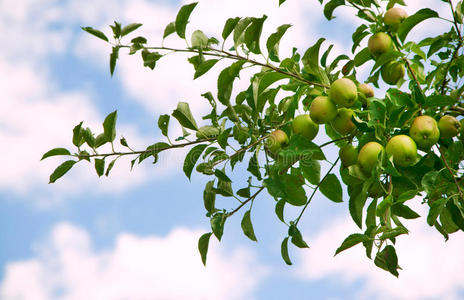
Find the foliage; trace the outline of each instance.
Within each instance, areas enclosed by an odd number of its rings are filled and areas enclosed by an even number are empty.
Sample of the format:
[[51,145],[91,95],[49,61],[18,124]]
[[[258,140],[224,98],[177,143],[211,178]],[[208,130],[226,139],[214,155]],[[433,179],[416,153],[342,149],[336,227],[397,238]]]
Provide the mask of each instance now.
[[[189,180],[194,169],[210,178],[203,193],[204,206],[211,224],[211,232],[200,236],[198,247],[205,265],[209,241],[212,234],[220,241],[227,219],[243,211],[241,225],[244,235],[257,242],[252,223],[253,203],[263,191],[275,199],[275,214],[288,229],[288,235],[283,238],[281,251],[284,262],[290,265],[289,242],[300,248],[309,247],[297,225],[317,191],[336,203],[348,200],[349,212],[361,231],[349,235],[334,254],[359,244],[365,247],[367,257],[372,258],[372,251],[375,245],[374,264],[396,276],[400,268],[394,246],[397,238],[409,232],[400,220],[419,218],[418,214],[407,205],[416,196],[421,196],[429,211],[425,221],[448,239],[451,233],[464,229],[463,163],[464,149],[462,130],[459,137],[441,138],[431,149],[422,149],[409,164],[397,165],[385,151],[376,152],[371,172],[365,174],[357,163],[346,167],[327,160],[323,149],[332,143],[340,148],[353,143],[359,150],[369,142],[376,142],[384,147],[393,136],[409,134],[409,129],[416,116],[427,115],[438,121],[443,115],[464,116],[462,78],[464,74],[463,37],[461,32],[464,9],[460,2],[454,5],[451,0],[442,0],[441,5],[449,6],[453,20],[442,19],[436,11],[424,8],[389,27],[382,22],[385,10],[406,4],[401,0],[328,0],[320,0],[326,19],[334,19],[335,10],[343,6],[354,8],[363,22],[352,35],[352,53],[340,55],[332,61],[327,60],[333,44],[321,55],[321,46],[326,42],[323,37],[301,54],[295,48],[291,56],[283,58],[279,56],[279,41],[292,26],[288,24],[281,25],[266,40],[262,35],[262,29],[267,17],[237,17],[226,20],[220,39],[206,36],[201,30],[195,30],[189,40],[186,36],[188,21],[197,3],[185,5],[179,11],[175,20],[166,26],[162,39],[175,33],[188,44],[185,48],[177,49],[164,46],[150,46],[146,37],[125,38],[143,25],[137,23],[124,26],[116,22],[110,26],[114,35],[112,43],[102,31],[89,27],[81,28],[111,45],[110,72],[114,73],[120,50],[127,50],[129,55],[140,53],[144,66],[155,70],[157,61],[172,52],[191,53],[188,61],[195,70],[195,79],[213,70],[218,61],[230,61],[230,65],[218,72],[216,97],[210,91],[201,95],[210,103],[211,111],[201,118],[210,124],[199,128],[187,102],[180,102],[171,115],[160,115],[157,125],[167,139],[136,151],[131,148],[124,137],[118,141],[127,151],[114,151],[117,112],[111,112],[103,122],[103,132],[97,135],[80,123],[73,130],[72,140],[77,150],[73,153],[65,148],[56,148],[44,154],[43,158],[59,155],[72,158],[59,165],[50,177],[50,184],[64,175],[76,164],[84,161],[93,162],[98,176],[108,176],[116,161],[123,156],[133,156],[131,167],[149,158],[156,163],[161,152],[180,147],[192,147],[185,158],[183,170]],[[334,130],[330,122],[325,122],[326,143],[319,145],[292,130],[292,121],[298,109],[308,112],[315,97],[343,97],[344,86],[330,92],[332,83],[342,77],[349,78],[359,89],[360,79],[356,69],[372,60],[371,73],[363,81],[378,87],[380,73],[392,86],[381,98],[349,91],[350,101],[357,98],[354,104],[337,100],[338,107],[349,106],[353,113],[349,122],[356,130]],[[409,32],[428,18],[435,18],[437,22],[449,22],[450,30],[440,35],[428,37],[417,43],[408,40]],[[362,40],[380,32],[389,46],[372,55],[368,47],[359,50]],[[241,70],[250,67],[255,71],[246,90],[233,92],[235,79],[239,77]],[[172,117],[182,126],[184,134],[172,142],[167,131]],[[240,166],[250,174],[246,183],[234,183],[229,175]],[[230,197],[239,204],[232,211],[219,207],[216,197]],[[272,146],[268,135],[279,129],[289,137]],[[300,207],[301,211],[295,219],[284,218],[285,205]],[[110,143],[113,150],[108,153],[99,153],[97,148]],[[328,165],[328,171],[321,176],[321,165]],[[346,187],[348,199],[343,199],[342,184]],[[392,64],[399,68],[399,73],[393,74]]]

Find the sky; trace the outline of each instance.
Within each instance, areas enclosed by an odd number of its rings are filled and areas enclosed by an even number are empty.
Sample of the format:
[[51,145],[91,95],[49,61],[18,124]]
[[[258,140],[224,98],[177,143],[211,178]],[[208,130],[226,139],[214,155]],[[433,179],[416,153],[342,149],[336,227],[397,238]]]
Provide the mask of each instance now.
[[[108,65],[109,48],[105,43],[83,32],[79,27],[92,26],[110,35],[109,26],[115,20],[124,24],[135,22],[144,23],[137,33],[148,37],[150,45],[159,45],[165,25],[174,20],[180,6],[189,2],[136,0],[59,0],[1,0],[0,5],[0,92],[0,137],[2,154],[0,160],[0,298],[8,300],[77,299],[325,299],[464,299],[463,233],[454,234],[446,244],[441,235],[428,227],[424,217],[427,213],[418,197],[409,202],[423,217],[406,223],[411,233],[398,239],[397,250],[402,270],[398,279],[377,268],[364,255],[362,248],[356,247],[333,258],[333,253],[346,236],[358,231],[348,214],[347,202],[336,204],[317,194],[301,223],[301,231],[311,248],[302,250],[290,248],[293,266],[287,266],[280,257],[280,243],[286,234],[286,228],[274,215],[274,200],[266,194],[255,200],[252,218],[258,243],[250,241],[241,233],[239,215],[228,221],[221,244],[211,238],[207,267],[203,267],[197,249],[198,238],[210,229],[201,198],[206,178],[194,173],[190,182],[182,172],[184,150],[163,154],[156,166],[147,161],[130,171],[130,161],[121,159],[108,178],[98,178],[90,164],[80,164],[54,184],[48,184],[48,176],[62,160],[56,157],[39,162],[42,154],[54,147],[71,147],[72,128],[82,121],[95,131],[101,130],[101,123],[108,113],[118,109],[118,137],[123,135],[134,148],[141,149],[164,138],[155,125],[159,115],[171,113],[179,101],[188,101],[195,116],[207,113],[208,105],[200,95],[207,91],[215,92],[218,67],[208,74],[194,81],[192,67],[183,55],[170,55],[160,61],[154,71],[144,68],[140,57],[121,53],[114,77],[110,77]],[[208,35],[219,37],[226,17],[267,15],[263,36],[268,36],[279,25],[288,23],[293,25],[281,42],[281,53],[284,58],[295,45],[301,52],[322,37],[334,45],[333,56],[351,51],[351,34],[360,23],[349,8],[337,9],[333,22],[327,22],[322,15],[323,9],[317,0],[289,0],[278,9],[277,1],[234,1],[200,0],[187,28],[187,36],[200,27]],[[409,38],[417,41],[427,35],[438,34],[449,28],[445,21],[427,21],[411,32]],[[447,7],[440,0],[416,1],[407,1],[406,11],[411,14],[424,6],[432,7],[445,17],[450,16]],[[184,46],[173,36],[165,40],[165,46]],[[239,90],[247,87],[246,71],[236,85]],[[180,128],[171,124],[170,136],[180,135]],[[337,150],[331,147],[327,157],[334,158]],[[387,88],[382,85],[375,93],[380,96]],[[367,67],[359,71],[360,76],[367,76]]]

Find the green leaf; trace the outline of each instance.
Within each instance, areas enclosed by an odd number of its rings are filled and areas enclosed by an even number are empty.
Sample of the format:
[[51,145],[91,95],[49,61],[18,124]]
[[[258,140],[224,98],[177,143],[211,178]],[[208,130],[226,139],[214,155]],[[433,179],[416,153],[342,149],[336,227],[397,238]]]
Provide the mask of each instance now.
[[256,177],[257,177],[258,181],[262,179],[261,174],[259,167],[258,156],[258,152],[254,152],[256,153],[250,158],[247,170],[248,171]]
[[246,211],[242,219],[241,223],[241,227],[243,231],[244,234],[251,240],[257,242],[257,241],[251,221],[250,210]]
[[425,105],[427,107],[437,107],[453,105],[456,103],[456,100],[453,98],[449,96],[445,95],[433,95],[426,98]]
[[321,168],[320,163],[316,160],[302,160],[301,162],[300,160],[300,165],[303,175],[311,184],[315,185],[319,184],[320,180],[320,172]]
[[399,203],[395,203],[392,207],[392,213],[400,217],[402,217],[406,219],[413,219],[418,218],[421,216],[420,215],[409,207],[403,204]]
[[389,62],[395,60],[400,57],[402,57],[405,55],[404,54],[398,51],[389,51],[387,52],[382,54],[376,61],[372,69],[371,70],[370,74],[372,74],[379,68]]
[[403,43],[411,29],[419,23],[427,19],[431,18],[435,18],[439,17],[438,13],[428,8],[425,8],[418,11],[414,14],[405,19],[400,25],[398,29],[398,36]]
[[306,194],[301,182],[300,178],[297,177],[299,176],[294,176],[286,174],[285,179],[285,193],[286,195],[285,200],[290,204],[296,206],[301,206],[305,204],[306,204],[307,200]]
[[388,208],[390,208],[393,202],[393,196],[390,194],[389,194],[379,203],[376,209],[376,216],[380,217],[384,215]]
[[290,226],[288,232],[289,236],[291,236],[291,242],[296,246],[300,248],[310,248],[304,240],[301,233],[297,227],[293,224],[291,225]]
[[232,130],[232,128],[228,128],[218,135],[217,140],[218,144],[222,147],[220,148],[226,149],[226,148],[228,144],[228,139],[230,134]]
[[207,60],[200,63],[195,70],[194,79],[195,79],[201,76],[210,70],[219,60],[217,59],[209,59],[211,60]]
[[359,187],[359,189],[357,192],[350,195],[349,204],[349,211],[352,218],[358,226],[360,228],[362,228],[362,214],[365,203],[367,199],[367,191],[365,191],[365,189]]
[[185,39],[185,32],[189,17],[193,10],[199,2],[196,2],[182,6],[178,13],[176,17],[175,24],[175,29],[179,37]]
[[279,0],[279,6],[283,4],[286,0]]
[[319,52],[321,44],[325,41],[325,38],[320,38],[312,47],[308,48],[302,58],[302,63],[303,61],[304,66],[308,68],[308,70],[318,70],[319,68]]
[[102,32],[98,30],[91,27],[81,27],[81,29],[103,40],[107,42],[109,41],[105,34]]
[[267,40],[266,45],[268,51],[269,59],[273,61],[278,62],[280,61],[279,56],[279,47],[280,41],[282,37],[285,33],[292,25],[288,24],[285,24],[278,27],[275,33],[271,34]]
[[204,205],[205,209],[210,213],[214,213],[215,209],[215,204],[216,194],[214,188],[214,180],[210,180],[212,181],[208,181],[205,187],[203,195]]
[[86,128],[83,132],[83,136],[86,143],[92,148],[96,147],[95,146],[95,138],[90,128]]
[[237,191],[237,195],[245,198],[249,198],[251,196],[250,193],[250,187],[246,187],[248,188],[243,188]]
[[100,159],[96,158],[95,161],[95,169],[98,176],[101,177],[104,173],[105,164],[105,160],[104,159]]
[[108,114],[103,123],[104,133],[105,137],[108,142],[113,142],[116,136],[116,125],[117,115],[117,111],[111,112],[113,113]]
[[284,239],[281,244],[281,255],[283,259],[287,265],[292,265],[292,263],[289,256],[288,251],[288,237],[284,238]]
[[81,122],[73,128],[73,133],[72,142],[76,147],[80,147],[84,142],[83,135],[83,131],[82,126],[83,122]]
[[343,202],[342,195],[342,188],[340,183],[336,175],[332,174],[329,174],[324,178],[320,184],[319,188],[322,193],[329,199],[335,202]]
[[149,68],[153,70],[155,68],[156,64],[156,63],[162,56],[160,53],[156,52],[150,52],[149,50],[145,49],[143,51],[142,49],[141,55],[144,62],[144,66]]
[[110,25],[111,30],[112,29],[114,36],[115,39],[120,38],[121,34],[121,24],[115,21],[114,20],[114,25]]
[[198,247],[201,257],[203,265],[206,266],[207,253],[208,251],[210,236],[211,238],[212,233],[210,232],[211,233],[206,233],[202,235],[199,239],[198,243]]
[[366,222],[366,227],[368,228],[371,226],[375,226],[376,224],[376,217],[375,212],[377,204],[377,199],[373,199],[371,203],[368,207],[367,210],[365,224]]
[[226,105],[226,106],[230,104],[230,98],[232,91],[234,79],[238,76],[240,71],[243,65],[246,61],[242,60],[234,63],[230,66],[221,71],[218,77],[217,85],[218,91],[218,99],[222,104]]
[[284,209],[286,201],[283,199],[282,199],[278,201],[275,206],[275,212],[280,221],[283,221],[281,222],[285,223],[284,218]]
[[399,268],[398,263],[398,259],[394,247],[390,245],[388,245],[381,251],[377,254],[375,259],[374,261],[375,265],[389,272],[395,276],[398,277],[398,273],[397,269]]
[[220,180],[227,182],[232,182],[230,178],[225,174],[225,172],[219,169],[215,169],[214,172],[215,176]]
[[222,36],[225,41],[227,38],[232,32],[239,21],[240,19],[240,17],[234,17],[236,18],[231,18],[227,19],[222,32]]
[[383,233],[379,238],[381,240],[392,239],[400,235],[404,234],[408,234],[408,230],[404,227],[403,226],[399,226],[399,227],[394,228]]
[[199,144],[201,145],[197,145],[190,150],[186,156],[184,161],[183,170],[188,179],[190,180],[192,171],[196,163],[207,146],[207,144]]
[[95,148],[97,148],[105,144],[106,142],[107,144],[107,139],[104,133],[102,133],[98,135],[95,140]]
[[191,46],[193,47],[206,48],[208,45],[208,37],[200,30],[196,30],[192,33],[191,40]]
[[131,42],[131,43],[136,44],[143,44],[147,43],[147,39],[145,37],[139,36],[137,37],[132,39]]
[[194,130],[198,130],[198,126],[193,117],[189,107],[189,104],[185,102],[179,102],[177,108],[173,111],[172,116],[176,118],[183,127]]
[[170,117],[169,115],[165,114],[160,116],[158,120],[158,126],[160,129],[163,135],[167,137],[168,135],[168,128]]
[[113,47],[112,49],[112,53],[110,55],[110,64],[109,62],[110,68],[110,74],[111,76],[115,73],[114,72],[116,66],[116,62],[118,58],[119,52],[119,47]]
[[246,17],[247,18],[240,19],[234,28],[233,38],[234,44],[234,48],[237,49],[240,45],[244,43],[245,33],[246,28],[249,26],[252,21],[252,18]]
[[164,31],[163,38],[164,39],[168,36],[175,32],[176,32],[176,27],[175,22],[172,22],[170,23],[166,26]]
[[336,8],[345,4],[345,1],[343,0],[331,0],[325,4],[324,11],[324,16],[329,20],[333,19],[333,12]]
[[211,219],[211,227],[214,234],[217,238],[220,241],[222,237],[224,228],[224,224],[226,220],[227,216],[223,213],[216,213]]
[[78,162],[73,160],[69,160],[64,162],[56,168],[50,176],[49,181],[49,183],[53,183],[58,179],[67,173],[73,166],[73,165]]
[[55,148],[51,150],[50,150],[43,155],[41,159],[42,160],[49,157],[53,156],[62,155],[71,155],[71,154],[68,149],[62,148]]
[[265,16],[264,14],[262,18],[252,18],[252,22],[245,32],[245,35],[244,40],[247,47],[251,52],[256,54],[260,54],[261,52],[259,44],[260,38],[262,32],[263,24],[267,18],[266,14]]
[[434,201],[431,206],[427,217],[427,223],[431,226],[433,226],[435,223],[438,217],[441,213],[443,210],[443,209],[448,201],[448,199],[446,198],[441,198],[439,199]]
[[121,36],[124,36],[134,31],[143,25],[144,24],[136,23],[132,23],[123,27],[121,31]]
[[356,233],[350,235],[344,240],[339,248],[337,248],[334,256],[335,256],[339,253],[360,243],[369,241],[370,239],[369,237],[363,234]]
[[372,59],[372,57],[368,48],[366,47],[356,54],[354,58],[354,63],[356,67],[358,67],[362,65],[366,62]]
[[112,160],[108,166],[106,171],[105,176],[108,177],[110,172],[114,166],[117,159],[117,158],[113,160]]

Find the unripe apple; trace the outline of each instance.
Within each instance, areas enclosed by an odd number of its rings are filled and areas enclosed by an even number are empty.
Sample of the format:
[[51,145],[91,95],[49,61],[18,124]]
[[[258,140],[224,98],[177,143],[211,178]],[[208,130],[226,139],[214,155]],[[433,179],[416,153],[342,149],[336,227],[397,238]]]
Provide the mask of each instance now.
[[319,125],[312,121],[309,115],[307,114],[303,114],[294,118],[292,122],[292,127],[293,131],[295,134],[299,134],[305,137],[310,140],[313,140],[316,136],[318,132],[319,128]]
[[384,16],[384,21],[385,25],[389,26],[389,28],[393,31],[397,31],[399,26],[408,16],[405,10],[399,7],[394,7],[387,10],[387,11]]
[[370,37],[368,41],[368,48],[371,54],[374,58],[377,58],[384,53],[385,53],[391,50],[393,45],[391,37],[387,34],[383,32],[378,32]]
[[369,142],[363,146],[359,152],[358,157],[358,161],[357,163],[362,171],[367,175],[371,175],[372,171],[377,164],[379,160],[379,155],[384,152],[384,147],[380,144],[376,142]]
[[310,117],[315,123],[320,124],[328,123],[334,119],[337,113],[337,109],[335,104],[326,96],[318,96],[312,101],[310,108]]
[[437,122],[432,117],[425,115],[415,118],[412,124],[410,129],[409,134],[414,141],[415,141],[418,148],[425,151],[429,150],[434,144],[438,142],[440,136],[440,132],[438,128]]
[[358,85],[358,99],[365,105],[367,105],[367,99],[373,97],[374,97],[374,92],[373,88],[369,85],[364,83]]
[[353,114],[353,110],[346,108],[342,108],[338,109],[337,114],[333,120],[331,122],[332,127],[339,133],[344,136],[352,132],[356,127],[354,123],[352,122],[351,118]]
[[345,107],[350,107],[354,104],[358,97],[357,92],[357,88],[354,82],[348,78],[341,78],[334,81],[331,85],[329,92],[329,96],[332,101],[340,106]]
[[417,161],[417,148],[416,144],[412,138],[406,135],[396,135],[390,139],[387,143],[386,148],[386,152],[388,157],[393,157],[393,162],[397,165],[402,167],[406,167],[414,165]]
[[278,153],[280,149],[288,145],[289,141],[287,134],[283,131],[279,129],[275,130],[276,131],[271,132],[269,136],[266,140],[266,146],[270,153],[274,155]]
[[352,144],[347,144],[340,148],[339,152],[339,156],[343,165],[343,166],[348,167],[357,163],[358,155],[357,147],[356,149]]
[[396,85],[400,79],[404,77],[405,72],[404,65],[400,62],[391,61],[381,67],[381,76],[384,81],[388,84],[392,85]]
[[440,137],[446,139],[451,138],[455,136],[460,132],[461,126],[459,122],[455,117],[449,115],[445,115],[440,118],[440,119],[438,123],[438,128],[440,132]]

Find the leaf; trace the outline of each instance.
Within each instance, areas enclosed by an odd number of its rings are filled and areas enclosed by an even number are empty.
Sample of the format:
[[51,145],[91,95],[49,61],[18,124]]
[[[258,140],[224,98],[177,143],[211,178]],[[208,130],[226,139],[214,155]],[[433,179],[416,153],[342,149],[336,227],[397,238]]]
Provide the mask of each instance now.
[[80,123],[73,128],[73,133],[72,142],[76,147],[80,147],[84,142],[83,135],[83,131],[82,126],[83,122],[81,121]]
[[71,155],[71,154],[68,149],[62,148],[55,148],[51,150],[50,150],[43,155],[41,159],[42,160],[49,157],[53,156],[64,155]]
[[196,163],[207,146],[207,144],[199,144],[201,145],[197,145],[190,150],[186,156],[184,161],[183,170],[188,179],[190,180],[191,176],[191,174]]
[[56,168],[50,176],[49,181],[49,183],[53,183],[58,179],[67,173],[73,166],[73,165],[78,162],[73,160],[69,160],[64,162]]
[[342,188],[340,183],[336,175],[332,174],[329,174],[324,178],[320,184],[319,188],[320,190],[326,197],[335,202],[343,202],[342,195]]
[[227,19],[222,32],[222,36],[225,41],[227,38],[232,32],[239,21],[240,19],[240,17],[234,17],[236,18],[231,18]]
[[219,60],[217,59],[209,59],[211,60],[207,60],[200,63],[195,70],[194,79],[195,79],[201,76],[210,70]]
[[199,2],[196,2],[182,6],[178,13],[176,17],[175,24],[175,29],[179,37],[185,39],[185,32],[189,17],[193,10]]
[[144,66],[149,68],[153,70],[155,68],[156,64],[156,63],[162,56],[160,53],[156,52],[150,52],[149,50],[145,49],[141,51],[141,53],[143,61],[144,61]]
[[320,180],[320,174],[321,168],[320,163],[316,160],[300,160],[300,165],[303,175],[311,184],[315,185],[319,184]]
[[90,129],[91,128],[86,128],[83,132],[83,136],[86,143],[92,148],[96,147],[95,146],[95,138],[93,134]]
[[377,254],[375,259],[374,261],[375,265],[389,272],[395,276],[398,277],[398,259],[394,247],[390,245],[388,245],[381,251]]
[[439,107],[443,106],[454,105],[456,102],[457,101],[453,98],[449,96],[445,95],[433,95],[426,98],[425,105],[427,107]]
[[198,127],[193,117],[189,107],[189,104],[185,102],[179,102],[177,108],[173,111],[172,116],[176,118],[183,127],[194,130],[198,130]]
[[158,127],[159,127],[161,131],[164,136],[168,136],[168,128],[170,117],[169,115],[165,114],[160,116],[158,120]]
[[232,181],[225,173],[225,172],[219,169],[215,169],[214,172],[215,176],[220,180],[227,182],[232,182]]
[[402,226],[398,226],[400,227],[397,227],[387,231],[380,236],[379,239],[381,240],[392,239],[400,235],[404,234],[408,234],[408,230],[404,227]]
[[399,203],[395,203],[392,207],[392,213],[400,217],[402,217],[406,219],[413,219],[418,218],[421,216],[420,215],[409,207],[403,204]]
[[393,196],[390,194],[389,194],[379,203],[376,209],[376,216],[380,217],[384,215],[388,208],[391,207],[393,200]]
[[111,112],[113,113],[108,114],[103,123],[104,133],[105,137],[108,142],[113,142],[116,136],[116,125],[117,115],[117,111]]
[[251,240],[257,242],[257,241],[251,221],[250,210],[246,211],[242,219],[241,223],[241,227],[243,231],[244,234]]
[[105,176],[108,177],[110,172],[114,166],[117,159],[117,158],[113,160],[112,160],[108,166],[106,171]]
[[116,66],[116,62],[118,58],[119,52],[119,47],[113,47],[112,49],[112,53],[110,55],[110,74],[111,76],[115,73],[114,72]]
[[276,62],[279,62],[279,47],[280,41],[282,37],[285,33],[292,25],[288,24],[285,24],[278,27],[275,33],[271,34],[267,40],[266,45],[268,51],[269,59]]
[[414,14],[406,18],[400,25],[398,29],[398,36],[403,43],[411,29],[419,23],[427,19],[431,18],[435,18],[439,17],[438,13],[428,8],[425,8],[418,11]]
[[144,24],[136,23],[132,23],[123,27],[121,31],[121,36],[124,36],[134,31],[143,25]]
[[212,233],[210,232],[211,233],[206,233],[202,235],[199,239],[198,243],[198,247],[201,257],[203,265],[206,266],[207,253],[208,251],[210,236],[211,238]]
[[232,130],[232,128],[228,128],[218,135],[217,140],[218,144],[222,147],[220,148],[226,149],[226,148],[228,144],[228,140],[230,133]]
[[427,217],[427,223],[431,226],[433,226],[436,222],[436,220],[441,213],[443,209],[448,201],[448,199],[446,198],[441,198],[439,199],[434,201],[431,206]]
[[164,39],[168,36],[177,31],[176,30],[175,22],[172,22],[168,24],[165,28],[163,35],[163,39]]
[[230,102],[230,98],[232,91],[234,79],[238,76],[240,71],[243,65],[246,61],[242,60],[234,63],[230,66],[221,71],[218,77],[217,85],[218,91],[218,100],[223,104],[227,106]]
[[288,237],[284,238],[284,239],[281,244],[281,255],[283,259],[287,265],[292,265],[292,263],[289,256],[288,251]]
[[220,241],[222,237],[224,228],[224,224],[226,219],[227,218],[225,214],[221,213],[216,213],[211,219],[211,227],[214,234],[217,238]]
[[362,65],[366,62],[372,59],[372,57],[368,48],[366,47],[356,54],[354,58],[354,63],[356,67],[358,67]]
[[107,42],[109,41],[105,34],[99,30],[95,29],[91,27],[81,27],[81,29],[103,40]]
[[192,33],[191,40],[191,46],[193,47],[206,48],[208,45],[208,37],[200,30],[196,30]]
[[285,179],[285,193],[286,195],[285,200],[290,204],[296,206],[301,206],[305,204],[306,204],[307,200],[306,194],[304,189],[300,183],[298,177],[296,176],[288,175],[288,174],[284,177]]
[[285,223],[284,218],[284,209],[286,201],[283,198],[276,203],[275,210],[275,212],[280,221],[283,221],[281,222]]
[[300,248],[310,248],[304,240],[301,233],[297,227],[296,226],[292,224],[293,225],[290,225],[288,232],[289,236],[291,236],[291,242],[296,246]]
[[325,38],[320,38],[312,47],[308,48],[302,58],[302,63],[303,61],[304,66],[308,68],[308,70],[318,70],[319,68],[319,52],[321,44],[325,41]]
[[260,38],[262,32],[263,24],[267,17],[266,15],[262,15],[264,16],[260,18],[252,18],[252,21],[250,25],[245,32],[244,41],[247,47],[250,51],[251,52],[256,54],[260,54],[261,52],[259,44]]
[[100,159],[96,158],[95,161],[95,169],[98,176],[101,177],[104,173],[105,164],[105,160],[104,159]]
[[335,256],[339,253],[360,243],[369,241],[370,239],[369,237],[363,234],[356,233],[350,235],[344,240],[339,248],[337,248],[334,256]]
[[252,18],[246,17],[247,18],[240,19],[234,28],[233,38],[234,44],[234,48],[237,49],[240,45],[244,43],[245,31],[252,21]]
[[204,205],[205,209],[210,213],[214,213],[215,209],[215,204],[216,194],[214,190],[214,180],[210,180],[212,181],[208,181],[205,187],[203,195]]
[[257,177],[258,181],[262,179],[261,174],[259,167],[258,157],[258,152],[254,152],[256,153],[250,158],[247,170],[248,171],[256,177]]
[[332,0],[328,2],[327,2],[324,7],[324,16],[329,20],[333,19],[333,12],[336,8],[345,4],[345,1],[343,0]]
[[249,198],[251,196],[250,193],[250,187],[246,187],[248,188],[243,188],[237,191],[237,195],[245,198]]
[[352,218],[358,226],[360,228],[362,228],[362,216],[363,208],[367,199],[367,193],[368,192],[363,189],[359,188],[358,192],[351,195],[350,194],[349,205],[349,211]]

